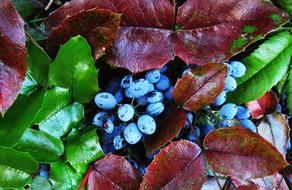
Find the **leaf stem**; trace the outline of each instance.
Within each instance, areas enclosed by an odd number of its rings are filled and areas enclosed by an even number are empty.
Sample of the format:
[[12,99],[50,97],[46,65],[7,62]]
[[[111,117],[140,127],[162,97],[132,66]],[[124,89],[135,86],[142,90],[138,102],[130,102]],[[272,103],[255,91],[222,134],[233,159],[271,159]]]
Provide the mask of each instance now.
[[55,0],[50,0],[46,7],[45,6],[45,11],[47,11],[52,5],[54,1]]
[[90,172],[94,169],[93,168],[91,164],[90,166],[89,166],[84,178],[83,179],[79,187],[78,186],[78,190],[82,190],[87,181],[89,177]]

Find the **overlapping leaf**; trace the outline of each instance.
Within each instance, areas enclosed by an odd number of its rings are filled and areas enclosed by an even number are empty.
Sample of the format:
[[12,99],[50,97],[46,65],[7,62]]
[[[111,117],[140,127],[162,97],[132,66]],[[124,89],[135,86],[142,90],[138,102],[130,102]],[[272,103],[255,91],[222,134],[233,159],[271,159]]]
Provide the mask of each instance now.
[[26,69],[26,56],[25,41],[24,22],[18,14],[15,8],[10,0],[2,0],[0,3],[0,9],[2,10],[0,13],[0,77],[0,114],[3,115],[12,104],[15,100],[19,91],[25,75]]
[[257,134],[247,129],[240,127],[230,127],[226,128],[220,129],[211,132],[205,137],[204,142],[204,146],[206,149],[206,158],[211,168],[216,172],[242,179],[252,179],[266,176],[271,175],[284,168],[288,165],[288,164],[284,157],[274,146]]
[[161,150],[155,157],[151,164],[150,164],[142,182],[140,186],[140,190],[173,189],[186,189],[199,190],[207,179],[206,174],[205,163],[205,159],[201,153],[200,148],[195,144],[188,141],[182,140],[180,141],[174,142],[169,145]]
[[268,91],[279,82],[288,70],[291,58],[292,52],[292,35],[288,31],[284,31],[272,37],[266,41],[257,49],[249,56],[243,59],[242,62],[246,65],[247,71],[244,76],[237,79],[238,86],[235,92],[228,93],[228,100],[235,103],[239,104],[248,102],[256,99],[261,96],[267,91]]
[[94,169],[90,172],[88,180],[88,184],[87,186],[88,190],[96,190],[101,189],[116,190],[120,189],[127,190],[135,190],[139,189],[139,185],[142,180],[142,178],[139,173],[124,157],[111,154],[109,154],[95,162],[93,167]]
[[148,136],[146,136],[144,143],[147,153],[148,154],[159,148],[160,148],[172,140],[178,133],[182,127],[184,127],[187,117],[187,116],[184,110],[180,108],[175,104],[171,104],[166,107],[166,110],[160,118],[158,119],[156,132],[152,135]]
[[196,111],[202,108],[207,105],[211,104],[218,95],[223,91],[226,77],[227,75],[227,69],[226,65],[222,64],[209,63],[203,66],[200,66],[193,70],[191,70],[182,78],[178,80],[173,90],[173,100],[180,105],[185,109],[189,111]]
[[133,1],[121,0],[110,0],[106,1],[100,0],[73,0],[63,6],[49,16],[44,22],[47,30],[49,31],[63,23],[67,16],[71,16],[83,10],[89,10],[95,8],[106,9],[123,14],[118,36],[109,52],[108,61],[111,66],[126,68],[134,73],[161,67],[176,56],[180,57],[184,61],[188,64],[196,64],[200,65],[227,59],[230,55],[239,51],[246,47],[250,42],[260,38],[272,29],[280,25],[287,20],[287,14],[283,13],[269,1],[253,0],[236,0],[218,1],[188,0],[181,6],[177,10],[177,14],[175,14],[176,5],[167,0],[152,0],[148,1],[138,0]]

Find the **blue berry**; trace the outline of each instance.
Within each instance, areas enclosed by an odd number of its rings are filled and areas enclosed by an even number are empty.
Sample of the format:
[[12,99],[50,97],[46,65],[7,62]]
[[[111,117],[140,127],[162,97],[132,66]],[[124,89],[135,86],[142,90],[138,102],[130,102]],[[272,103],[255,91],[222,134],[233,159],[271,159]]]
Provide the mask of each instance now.
[[153,83],[153,84],[158,82],[160,78],[160,71],[158,70],[151,70],[147,72],[145,76],[146,80],[148,80],[148,82]]
[[98,93],[95,97],[95,104],[100,108],[107,110],[112,109],[116,106],[117,102],[115,98],[112,94],[105,92],[100,92],[102,93]]
[[123,101],[124,99],[123,89],[120,88],[115,94],[114,96],[115,96],[117,103],[119,103]]
[[161,75],[160,80],[155,84],[155,88],[160,91],[164,91],[170,87],[170,80],[165,75]]
[[278,104],[277,107],[277,111],[281,113],[282,112],[282,108],[281,104]]
[[240,77],[244,75],[246,71],[246,68],[244,64],[238,61],[233,61],[229,64],[231,65],[233,69],[232,76],[236,78]]
[[287,150],[290,151],[291,151],[292,146],[291,145],[291,140],[289,138],[287,145]]
[[116,92],[120,87],[120,81],[121,81],[119,77],[114,77],[113,79],[109,81],[106,88],[106,92],[113,94],[117,93]]
[[138,169],[139,166],[138,165],[136,161],[132,159],[128,161],[130,162],[129,163],[137,169]]
[[237,82],[236,81],[233,77],[229,76],[227,76],[225,83],[224,90],[227,91],[233,91],[235,90],[237,86]]
[[212,131],[216,129],[215,128],[213,124],[212,124],[208,119],[204,125],[203,124],[202,131],[204,136],[205,136]]
[[146,109],[147,113],[152,116],[154,117],[160,114],[164,111],[164,104],[160,102],[155,102],[157,103],[152,103],[147,106]]
[[182,78],[183,77],[189,72],[187,71],[190,71],[189,67],[188,69],[185,69],[182,74]]
[[163,73],[167,71],[168,67],[169,66],[165,65],[160,69],[160,73]]
[[151,83],[148,84],[148,89],[147,93],[149,93],[155,90],[154,85]]
[[124,139],[120,136],[122,135],[116,135],[118,136],[114,137],[113,141],[113,145],[116,150],[119,150],[123,148],[124,146]]
[[147,115],[143,115],[139,117],[137,123],[139,130],[145,134],[149,135],[154,133],[156,129],[156,124],[154,120],[151,116]]
[[226,63],[227,69],[227,75],[230,76],[231,76],[233,72],[233,68],[230,64]]
[[164,98],[163,94],[160,92],[155,90],[155,91],[150,92],[147,96],[147,102],[150,103],[162,102]]
[[189,127],[191,123],[192,125],[193,121],[193,114],[189,112],[187,114],[187,119],[185,123],[185,126]]
[[233,122],[234,124],[233,120],[224,120],[219,124],[219,128],[222,128],[229,127],[233,126]]
[[[190,131],[187,138],[188,140],[193,142],[197,142],[197,140],[193,132],[191,131]],[[200,134],[200,129],[197,127],[194,128],[196,133],[197,137],[200,137],[201,133]]]
[[102,127],[103,124],[106,119],[106,116],[109,115],[105,112],[100,112],[96,114],[93,119],[93,124],[99,127]]
[[254,132],[256,133],[257,132],[257,128],[256,127],[252,121],[248,119],[242,119],[244,120],[240,120],[240,122],[242,126],[243,127],[249,129]]
[[132,119],[134,115],[135,112],[133,106],[132,106],[128,104],[124,104],[118,108],[118,116],[120,120],[126,122]]
[[111,118],[107,118],[109,119],[105,119],[107,120],[103,123],[103,127],[106,133],[110,133],[109,134],[113,132],[114,128],[114,126],[113,122]]
[[142,177],[143,176],[146,174],[146,173],[148,169],[146,166],[140,166],[138,169],[138,170]]
[[242,106],[237,106],[238,110],[237,108],[236,118],[240,120],[242,119],[246,119],[250,117],[250,113],[249,109],[246,108]]
[[232,103],[227,103],[229,104],[226,104],[223,106],[222,107],[220,110],[220,116],[224,119],[233,119],[235,116],[237,112],[237,107],[236,105]]
[[132,76],[130,75],[128,75],[124,77],[121,81],[120,86],[123,88],[127,88],[132,84],[133,80]]
[[40,169],[39,176],[45,177],[43,178],[47,179],[49,178],[49,171],[45,169],[42,169],[41,171]]
[[136,124],[134,123],[129,124],[126,128],[125,127],[124,134],[125,140],[130,144],[135,144],[142,138],[142,134],[139,130]]
[[226,91],[223,91],[215,98],[214,103],[215,106],[219,106],[223,104],[226,100]]
[[174,88],[173,86],[170,86],[164,93],[165,100],[166,99],[170,101],[173,99],[172,92]]
[[142,106],[143,106],[147,105],[148,101],[147,103],[147,96],[145,95],[141,97],[136,99],[137,103]]
[[139,98],[145,95],[146,94],[147,94],[149,87],[149,82],[147,80],[143,79],[139,79],[135,81],[127,88],[126,87],[125,93],[128,98]]

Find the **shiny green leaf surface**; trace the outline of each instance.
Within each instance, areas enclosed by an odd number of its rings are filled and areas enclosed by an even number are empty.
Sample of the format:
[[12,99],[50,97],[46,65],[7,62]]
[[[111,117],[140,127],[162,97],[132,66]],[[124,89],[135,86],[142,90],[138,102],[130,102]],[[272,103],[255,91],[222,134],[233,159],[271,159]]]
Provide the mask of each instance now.
[[51,184],[50,184],[48,180],[43,177],[39,176],[36,176],[34,179],[32,184],[31,187],[32,190],[52,190]]

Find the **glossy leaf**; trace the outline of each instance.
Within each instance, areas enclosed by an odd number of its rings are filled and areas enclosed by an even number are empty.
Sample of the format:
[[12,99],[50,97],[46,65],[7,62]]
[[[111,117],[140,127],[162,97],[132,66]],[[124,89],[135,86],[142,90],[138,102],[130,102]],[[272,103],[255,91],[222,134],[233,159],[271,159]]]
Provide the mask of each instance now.
[[168,0],[154,0],[148,1],[138,0],[134,1],[122,0],[82,0],[84,1],[73,0],[63,6],[50,15],[44,22],[47,30],[58,26],[66,19],[67,15],[71,16],[82,10],[89,10],[93,8],[108,9],[114,12],[122,14],[121,26],[118,33],[118,37],[109,51],[108,58],[108,63],[113,66],[125,68],[135,73],[144,71],[150,69],[159,68],[177,56],[188,64],[194,64],[201,65],[210,62],[215,62],[228,59],[232,54],[241,50],[249,44],[250,42],[260,38],[272,29],[277,27],[287,20],[287,15],[277,8],[270,2],[258,0],[248,1],[240,0],[216,1],[188,0],[176,10],[175,4]]
[[151,164],[150,164],[142,182],[140,186],[140,190],[173,189],[186,189],[199,190],[207,179],[205,165],[205,159],[201,153],[200,148],[195,144],[191,142],[184,140],[173,142],[171,144],[161,150],[155,157]]
[[292,15],[292,1],[288,0],[274,0],[274,2],[280,6],[280,7],[286,11],[291,15]]
[[252,184],[242,185],[236,188],[236,190],[263,190],[265,189],[261,189],[258,185],[251,183]]
[[53,162],[57,161],[64,152],[64,146],[62,141],[61,140],[41,131],[36,130],[32,129],[27,129],[19,141],[14,147],[19,150],[22,151],[30,153],[35,159],[41,162]]
[[22,85],[20,93],[23,94],[28,95],[35,91],[35,90],[41,86],[44,87],[47,85],[48,79],[48,73],[49,67],[52,61],[48,56],[43,49],[33,42],[29,40],[26,44],[27,50],[27,58],[28,70],[25,77],[25,80]]
[[127,190],[135,190],[139,189],[139,185],[142,180],[142,178],[136,168],[133,167],[124,157],[111,154],[108,154],[98,160],[94,163],[94,168],[89,175],[87,189],[90,190],[100,190],[98,189],[116,190],[120,189]]
[[3,116],[7,109],[12,105],[15,100],[20,89],[22,83],[24,79],[26,70],[26,56],[25,41],[24,22],[18,14],[15,8],[10,0],[0,0],[0,10],[2,10],[0,13],[0,77],[0,114]]
[[287,105],[288,109],[290,112],[291,114],[292,110],[292,73],[291,75],[292,71],[292,65],[291,63],[289,70],[288,80],[286,90],[288,96],[287,97]]
[[[74,15],[68,17],[57,27],[53,28],[48,38],[48,48],[53,56],[55,56],[60,45],[65,43],[72,37],[79,35],[86,37],[93,50],[93,55],[95,60],[104,55],[106,50],[112,43],[116,38],[119,25],[120,25],[121,15],[112,12],[108,10],[102,9],[93,9],[89,10],[81,11]],[[78,28],[78,30],[75,29]]]
[[44,6],[40,1],[36,0],[12,0],[13,4],[15,5],[16,9],[23,18],[30,16],[38,11],[38,10],[43,9],[44,9]]
[[287,150],[288,142],[289,140],[290,130],[288,122],[285,117],[285,116],[280,113],[274,113],[264,117],[260,124],[257,126],[258,132],[263,138],[275,146],[279,152],[283,154],[285,157]]
[[233,92],[228,93],[228,101],[233,102],[239,104],[248,102],[256,99],[261,96],[267,91],[268,91],[279,82],[288,70],[292,53],[292,35],[288,31],[284,31],[274,36],[267,40],[257,49],[249,56],[243,59],[242,62],[246,65],[247,71],[244,76],[237,79],[238,84],[237,89]]
[[226,175],[242,179],[252,179],[262,177],[273,174],[287,166],[288,164],[283,155],[271,144],[257,134],[249,130],[242,127],[230,127],[226,128],[220,129],[211,132],[205,137],[204,142],[204,146],[206,150],[206,158],[208,163],[213,171]]
[[103,152],[101,148],[99,143],[99,139],[96,133],[96,129],[90,131],[83,134],[80,134],[67,140],[65,148],[66,148],[66,161],[70,163],[75,170],[79,173],[85,173],[89,164],[95,160],[103,156]]
[[35,176],[35,177],[31,186],[31,189],[34,190],[52,190],[51,184],[50,184],[48,180],[41,176]]
[[207,105],[211,104],[218,95],[223,91],[226,78],[227,74],[227,69],[226,65],[222,64],[209,63],[203,66],[200,66],[193,70],[191,70],[182,78],[178,80],[172,92],[175,102],[183,106],[183,108],[189,111],[196,111],[202,108]]
[[90,47],[86,40],[80,36],[71,38],[65,45],[61,46],[56,58],[52,64],[49,71],[49,87],[57,86],[65,88],[69,88],[74,100],[75,100],[81,103],[85,103],[89,102],[98,91],[98,72],[95,67],[91,53]]
[[63,162],[59,162],[51,164],[50,172],[50,176],[49,181],[51,182],[53,190],[54,189],[63,190],[74,189],[78,189],[80,183],[81,183],[83,175],[77,173],[70,165],[70,164]]
[[19,95],[17,99],[12,106],[5,115],[4,119],[0,119],[0,124],[1,122],[0,129],[0,145],[11,147],[12,146],[19,140],[26,129],[31,126],[33,120],[42,103],[44,95],[46,91],[42,89],[42,91],[39,90],[35,92],[28,96],[23,95]]
[[33,123],[39,125],[39,129],[55,137],[61,137],[70,131],[71,128],[76,126],[84,116],[84,109],[82,105],[78,102],[70,103],[71,99],[70,98],[70,93],[68,89],[56,87],[47,92],[44,98],[41,108],[34,119]]
[[157,123],[157,127],[156,131],[153,135],[147,136],[145,138],[144,143],[146,150],[147,154],[151,154],[151,152],[162,147],[172,140],[184,126],[187,118],[187,116],[184,110],[180,108],[175,104],[171,104],[166,107],[165,111],[156,123]]
[[270,114],[276,111],[277,109],[278,104],[278,100],[276,95],[274,92],[270,91],[268,91],[261,97],[256,100],[251,101],[247,103],[246,102],[246,106],[250,111],[252,118],[256,119],[260,119],[261,118],[267,114]]
[[31,174],[36,171],[38,167],[38,163],[27,153],[20,152],[11,148],[7,148],[0,146],[0,177],[1,175],[0,182],[0,188],[21,188],[25,185],[31,182],[32,180]]

